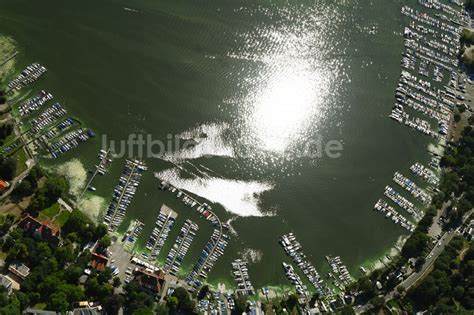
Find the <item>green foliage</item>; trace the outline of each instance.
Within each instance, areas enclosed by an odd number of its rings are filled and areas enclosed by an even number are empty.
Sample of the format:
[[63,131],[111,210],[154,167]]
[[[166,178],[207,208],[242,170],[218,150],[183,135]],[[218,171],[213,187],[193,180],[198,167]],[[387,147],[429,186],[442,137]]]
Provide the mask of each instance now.
[[192,314],[195,306],[193,301],[192,301],[190,296],[186,289],[182,288],[183,287],[179,287],[175,289],[176,290],[172,293],[172,297],[175,297],[178,301],[178,305],[177,309],[178,311],[187,313]]
[[13,179],[16,173],[17,165],[16,161],[12,158],[6,158],[1,160],[0,161],[0,179],[2,179],[6,181],[9,181]]
[[86,244],[92,240],[94,236],[94,225],[92,221],[79,210],[74,210],[66,221],[61,230],[63,235],[67,238],[70,236],[71,237],[82,245]]
[[404,245],[402,249],[402,256],[407,259],[413,257],[417,257],[421,256],[425,254],[428,247],[429,241],[429,237],[424,233],[420,231],[414,231],[408,239]]
[[152,296],[145,292],[141,290],[135,282],[132,282],[124,286],[125,295],[125,299],[124,306],[126,314],[133,314],[138,311],[143,312],[144,310],[148,310],[153,311],[154,300]]
[[[0,127],[0,145],[4,143],[4,140],[12,134],[13,130],[13,125],[8,123],[6,124],[2,124]],[[1,102],[0,100],[0,104],[2,104]]]
[[37,190],[27,210],[27,211],[35,216],[42,210],[48,208],[58,201],[59,197],[66,193],[68,189],[68,185],[66,181],[63,177],[49,177],[41,188]]
[[424,278],[420,284],[407,292],[408,301],[413,305],[415,310],[425,310],[427,309],[436,314],[446,314],[465,313],[474,310],[474,259],[474,249],[472,244],[463,259],[458,259],[459,253],[464,249],[464,241],[460,236],[454,238],[435,262],[433,271]]

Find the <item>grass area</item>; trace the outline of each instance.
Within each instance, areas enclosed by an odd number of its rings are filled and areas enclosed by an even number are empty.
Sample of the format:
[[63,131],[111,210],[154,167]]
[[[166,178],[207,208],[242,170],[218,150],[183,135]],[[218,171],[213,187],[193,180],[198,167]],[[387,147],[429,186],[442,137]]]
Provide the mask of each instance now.
[[24,148],[22,148],[15,152],[12,157],[16,160],[17,164],[16,175],[18,175],[25,171],[27,168],[26,162],[28,158]]
[[[14,40],[8,37],[4,36],[0,36],[0,62],[2,62],[10,55],[15,51],[15,48],[16,44]],[[2,83],[6,80],[7,76],[12,74],[14,70],[14,63],[15,63],[14,59],[13,59],[1,66],[0,69],[0,83]]]
[[41,214],[51,219],[53,219],[56,215],[60,213],[61,210],[60,207],[59,203],[55,203],[50,207],[41,211],[40,214]]
[[3,252],[0,252],[0,260],[5,260],[7,256],[7,253]]
[[64,210],[56,217],[55,221],[58,226],[59,224],[59,227],[62,227],[65,223],[69,217],[70,216],[70,212],[66,210]]
[[53,225],[58,228],[61,228],[69,217],[70,216],[70,212],[66,210],[61,210],[59,203],[55,203],[50,207],[41,211],[39,214],[38,219],[40,221],[48,221]]

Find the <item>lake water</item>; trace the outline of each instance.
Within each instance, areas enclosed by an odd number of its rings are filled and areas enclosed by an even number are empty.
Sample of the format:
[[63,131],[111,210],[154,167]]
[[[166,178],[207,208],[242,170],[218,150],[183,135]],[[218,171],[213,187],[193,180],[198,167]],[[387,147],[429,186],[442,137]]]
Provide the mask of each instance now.
[[[200,225],[198,236],[184,262],[184,267],[191,267],[210,235],[212,227],[169,193],[159,191],[157,175],[211,202],[215,211],[224,222],[231,218],[236,234],[208,278],[212,282],[230,279],[230,261],[250,252],[256,261],[250,265],[250,275],[255,286],[287,284],[280,262],[289,260],[277,242],[282,234],[293,231],[310,259],[320,270],[326,268],[324,255],[339,255],[356,276],[359,265],[384,253],[405,231],[371,209],[396,171],[408,172],[408,167],[416,161],[426,161],[428,139],[389,120],[387,116],[394,101],[394,91],[400,74],[403,22],[397,1],[274,1],[212,0],[174,1],[140,0],[131,1],[109,0],[60,1],[0,0],[0,32],[13,37],[19,45],[18,68],[37,60],[50,71],[34,88],[48,90],[73,114],[98,133],[99,137],[54,162],[61,163],[77,157],[87,169],[97,163],[96,156],[103,134],[110,140],[125,140],[133,132],[165,141],[172,135],[182,139],[194,139],[195,147],[184,149],[175,147],[160,158],[147,158],[149,168],[129,209],[123,229],[133,217],[146,223],[142,243],[146,241],[162,202],[176,210],[179,216],[161,256],[165,256],[185,219],[190,218]],[[108,200],[122,168],[124,159],[116,159],[110,174],[96,181],[97,194]],[[329,143],[335,141],[344,147],[339,158],[304,154],[305,150]]]

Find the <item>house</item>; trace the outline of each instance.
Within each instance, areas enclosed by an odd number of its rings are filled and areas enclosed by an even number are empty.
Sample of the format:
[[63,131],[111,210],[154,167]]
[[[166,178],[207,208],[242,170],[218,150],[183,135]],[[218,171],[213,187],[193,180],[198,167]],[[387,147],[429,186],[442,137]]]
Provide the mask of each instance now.
[[108,262],[108,258],[107,257],[97,253],[93,252],[92,251],[91,256],[90,266],[95,269],[99,271],[101,271],[105,270],[106,267]]
[[0,275],[0,287],[2,287],[6,289],[8,295],[10,295],[13,289],[12,286],[12,281],[8,280],[10,279],[6,277],[8,276]]
[[20,262],[16,261],[14,261],[9,265],[8,269],[12,274],[16,276],[22,280],[24,280],[29,274],[30,269],[27,266]]
[[14,280],[10,277],[5,275],[0,274],[0,287],[4,287],[6,290],[8,295],[10,295],[11,294],[13,290],[19,290],[20,288],[20,287],[19,283]]
[[154,294],[159,294],[164,283],[164,271],[160,270],[154,272],[150,272],[143,268],[135,269],[135,280],[139,285],[144,290]]
[[46,224],[42,223],[29,215],[28,215],[18,223],[18,227],[22,228],[25,232],[34,238],[43,241],[47,242],[50,246],[55,248],[59,246],[61,241],[60,240],[60,231],[53,228]]

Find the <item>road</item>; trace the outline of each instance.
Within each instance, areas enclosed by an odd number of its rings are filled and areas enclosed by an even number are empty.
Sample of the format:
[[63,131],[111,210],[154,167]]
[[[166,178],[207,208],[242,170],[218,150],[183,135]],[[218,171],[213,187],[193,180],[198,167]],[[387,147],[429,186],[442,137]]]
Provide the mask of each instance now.
[[[443,251],[446,246],[452,239],[457,233],[458,229],[452,230],[445,233],[442,238],[434,247],[426,257],[426,260],[420,271],[415,272],[410,275],[404,280],[393,290],[389,292],[384,296],[385,302],[387,302],[394,298],[398,287],[402,287],[407,290],[416,283],[422,278],[430,271],[432,266],[436,260]],[[372,308],[372,305],[363,305],[361,306],[354,307],[355,312],[358,314],[364,313]],[[473,212],[473,209],[463,216],[463,225]]]

